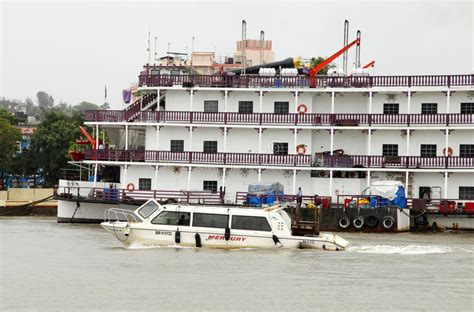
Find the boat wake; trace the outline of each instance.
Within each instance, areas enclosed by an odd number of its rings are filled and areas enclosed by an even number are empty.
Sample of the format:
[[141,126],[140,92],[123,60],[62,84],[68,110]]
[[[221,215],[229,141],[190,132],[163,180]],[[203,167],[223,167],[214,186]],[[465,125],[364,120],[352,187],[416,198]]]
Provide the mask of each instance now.
[[472,253],[473,251],[468,249],[445,246],[433,245],[435,246],[413,245],[400,246],[386,245],[371,245],[369,246],[350,246],[347,250],[350,252],[366,253],[377,254],[390,254],[413,255],[436,254],[443,254],[457,252],[465,252]]

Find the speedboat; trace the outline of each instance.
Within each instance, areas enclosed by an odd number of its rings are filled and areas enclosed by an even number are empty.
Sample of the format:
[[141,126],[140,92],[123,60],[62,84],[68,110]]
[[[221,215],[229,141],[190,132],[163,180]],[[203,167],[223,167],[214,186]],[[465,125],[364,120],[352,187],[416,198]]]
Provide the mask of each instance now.
[[112,208],[108,209],[105,213],[105,220],[100,225],[127,246],[133,243],[156,246],[171,246],[175,245],[197,247],[232,248],[306,248],[330,250],[334,251],[343,250],[349,245],[348,241],[334,234],[322,233],[318,235],[298,236],[292,234],[291,218],[281,205],[277,205],[266,208],[251,208],[216,206],[198,206],[173,204],[161,205],[155,199],[151,199],[134,211]]

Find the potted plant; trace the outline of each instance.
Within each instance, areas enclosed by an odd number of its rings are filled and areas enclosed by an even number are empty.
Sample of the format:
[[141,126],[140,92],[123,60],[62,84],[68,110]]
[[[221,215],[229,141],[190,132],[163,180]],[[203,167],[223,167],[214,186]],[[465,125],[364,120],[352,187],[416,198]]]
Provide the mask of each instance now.
[[68,152],[70,156],[73,161],[80,161],[84,159],[84,154],[82,150],[80,149],[78,144],[74,142],[71,145],[69,148],[69,152]]

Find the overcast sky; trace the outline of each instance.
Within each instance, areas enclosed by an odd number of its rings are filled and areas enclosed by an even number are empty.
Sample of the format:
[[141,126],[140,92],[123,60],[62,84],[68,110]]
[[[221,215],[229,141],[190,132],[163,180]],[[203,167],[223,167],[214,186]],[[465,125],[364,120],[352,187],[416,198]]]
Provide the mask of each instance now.
[[[147,59],[146,52],[148,29],[158,37],[158,51],[161,56],[167,49],[167,43],[171,41],[171,50],[184,52],[187,45],[190,51],[192,35],[196,37],[195,51],[216,51],[218,55],[231,55],[241,34],[241,19],[247,19],[247,37],[257,39],[261,29],[265,31],[266,39],[272,40],[276,60],[292,56],[328,56],[342,47],[344,19],[350,20],[350,40],[354,39],[357,28],[362,31],[361,61],[364,65],[375,58],[376,62],[375,73],[383,75],[422,74],[456,74],[471,73],[473,69],[473,1],[454,2],[410,1],[357,1],[301,2],[237,1],[215,2],[193,1],[145,2],[135,3],[122,1],[70,2],[35,2],[2,1],[1,12],[1,71],[0,95],[13,99],[35,98],[36,91],[41,90],[53,95],[56,103],[60,101],[76,104],[84,100],[100,104],[104,102],[104,84],[108,89],[108,100],[115,108],[122,107],[121,90],[136,82],[138,73]],[[355,56],[352,50],[348,57],[351,64]],[[340,67],[342,59],[337,62]]]

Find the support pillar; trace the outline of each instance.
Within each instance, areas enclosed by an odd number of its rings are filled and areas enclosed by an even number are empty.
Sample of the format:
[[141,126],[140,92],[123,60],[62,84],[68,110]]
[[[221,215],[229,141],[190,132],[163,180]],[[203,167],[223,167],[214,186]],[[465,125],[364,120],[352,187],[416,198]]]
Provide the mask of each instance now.
[[298,105],[298,101],[299,91],[295,91],[295,92],[294,96],[295,94],[294,108],[294,112],[297,113],[299,112],[297,111]]
[[94,174],[93,187],[96,187],[97,180],[98,168],[98,164],[96,163],[94,167]]
[[223,169],[222,167],[222,188],[226,187],[225,186],[226,178],[226,169],[228,169],[224,167]]
[[448,197],[448,172],[446,172],[448,171],[444,172],[444,199],[447,199]]
[[331,196],[332,198],[333,190],[333,170],[330,170],[329,175],[329,196]]
[[258,168],[258,182],[261,182],[261,168]]
[[125,165],[124,168],[124,173],[122,179],[122,189],[125,189],[126,188],[127,178],[128,165]]
[[126,124],[125,127],[125,150],[128,150],[129,132],[128,134],[129,131],[128,130],[128,124]]
[[191,176],[192,168],[190,165],[188,168],[187,184],[187,191],[191,190],[190,189]]
[[409,171],[407,170],[405,174],[405,195],[406,199],[408,197],[408,193],[409,179]]
[[296,176],[297,172],[295,168],[293,171],[293,183],[292,187],[293,189],[292,194],[296,194]]
[[259,139],[258,146],[258,152],[261,153],[262,153],[262,132],[263,132],[261,127],[257,130],[259,131],[258,136],[258,141]]
[[367,187],[370,187],[371,183],[371,172],[370,170],[365,174],[367,174],[366,178],[367,182]]
[[155,167],[155,175],[154,179],[155,177],[154,189],[157,190],[158,188],[158,175],[159,167],[157,164]]
[[260,115],[262,113],[263,103],[263,92],[261,89],[259,92],[259,111]]

